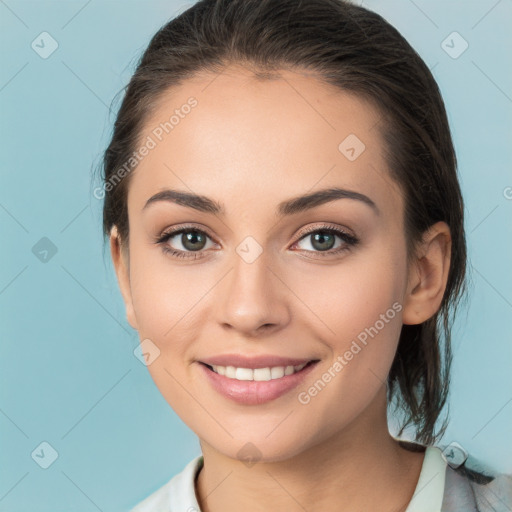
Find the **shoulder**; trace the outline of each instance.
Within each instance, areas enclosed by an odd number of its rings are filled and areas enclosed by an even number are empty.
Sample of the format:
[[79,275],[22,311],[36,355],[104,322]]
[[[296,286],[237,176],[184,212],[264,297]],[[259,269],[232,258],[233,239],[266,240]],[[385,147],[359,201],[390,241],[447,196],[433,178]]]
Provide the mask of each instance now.
[[448,458],[446,468],[444,498],[441,512],[510,512],[512,508],[512,474],[500,473],[487,464],[467,454],[465,462],[458,464],[451,464]]
[[[467,453],[461,445],[452,442],[448,445],[435,445],[431,446],[399,440],[400,445],[407,449],[414,451],[425,451],[425,457],[418,484],[420,496],[429,503],[420,510],[431,510],[432,499],[438,500],[435,510],[442,512],[512,512],[512,474],[502,473],[483,461]],[[424,488],[428,488],[430,493],[425,499]],[[439,491],[433,489],[437,484]]]
[[194,483],[196,475],[203,465],[203,458],[202,455],[193,459],[186,465],[182,471],[173,477],[166,483],[136,505],[130,512],[171,512],[177,511],[199,510],[195,495],[195,488]]

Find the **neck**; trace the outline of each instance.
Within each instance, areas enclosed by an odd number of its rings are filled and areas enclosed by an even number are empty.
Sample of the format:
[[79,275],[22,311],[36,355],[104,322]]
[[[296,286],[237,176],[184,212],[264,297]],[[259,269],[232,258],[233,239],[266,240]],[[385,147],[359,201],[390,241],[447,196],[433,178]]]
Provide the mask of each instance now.
[[407,451],[389,433],[387,424],[385,387],[376,398],[377,406],[371,407],[342,431],[286,460],[275,462],[259,462],[249,467],[242,462],[225,456],[206,443],[201,442],[204,464],[196,480],[196,494],[202,512],[217,512],[285,510],[292,512],[319,510],[342,512],[352,512],[370,510],[400,512],[405,510],[412,497],[420,474],[424,453]]

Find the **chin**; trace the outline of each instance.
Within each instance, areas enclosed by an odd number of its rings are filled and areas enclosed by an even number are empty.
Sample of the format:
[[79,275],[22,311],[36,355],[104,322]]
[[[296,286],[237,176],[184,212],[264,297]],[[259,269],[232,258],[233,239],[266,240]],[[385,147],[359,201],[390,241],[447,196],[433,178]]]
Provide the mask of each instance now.
[[300,435],[295,438],[291,437],[284,431],[279,435],[274,436],[274,432],[268,436],[268,431],[260,433],[256,433],[244,435],[242,439],[236,437],[222,445],[218,444],[218,439],[211,446],[217,451],[230,458],[242,461],[249,467],[257,463],[268,463],[284,461],[294,457],[304,451],[306,448],[304,436]]

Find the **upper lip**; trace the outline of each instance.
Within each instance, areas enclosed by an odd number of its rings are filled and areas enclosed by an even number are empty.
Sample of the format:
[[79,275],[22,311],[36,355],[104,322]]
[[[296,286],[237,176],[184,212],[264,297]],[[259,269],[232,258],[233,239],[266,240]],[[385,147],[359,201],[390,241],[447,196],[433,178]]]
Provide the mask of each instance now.
[[231,366],[241,368],[256,369],[256,368],[296,366],[315,360],[316,359],[291,358],[274,355],[264,355],[246,356],[239,354],[224,354],[198,360],[201,362],[211,366]]

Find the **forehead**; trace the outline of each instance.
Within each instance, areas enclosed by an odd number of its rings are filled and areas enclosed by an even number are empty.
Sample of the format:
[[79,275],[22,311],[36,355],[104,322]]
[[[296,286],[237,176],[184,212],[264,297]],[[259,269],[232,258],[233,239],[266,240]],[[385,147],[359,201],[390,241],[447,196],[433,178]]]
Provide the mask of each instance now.
[[283,70],[269,79],[255,78],[252,72],[238,66],[230,66],[220,73],[203,72],[170,89],[160,98],[154,111],[146,121],[139,138],[141,145],[152,139],[151,148],[138,164],[130,185],[129,200],[141,208],[149,196],[166,188],[175,188],[222,199],[223,203],[261,199],[261,195],[277,204],[284,198],[331,186],[341,186],[376,196],[376,201],[399,191],[387,173],[379,127],[382,123],[379,111],[369,101],[322,82],[312,73]]

